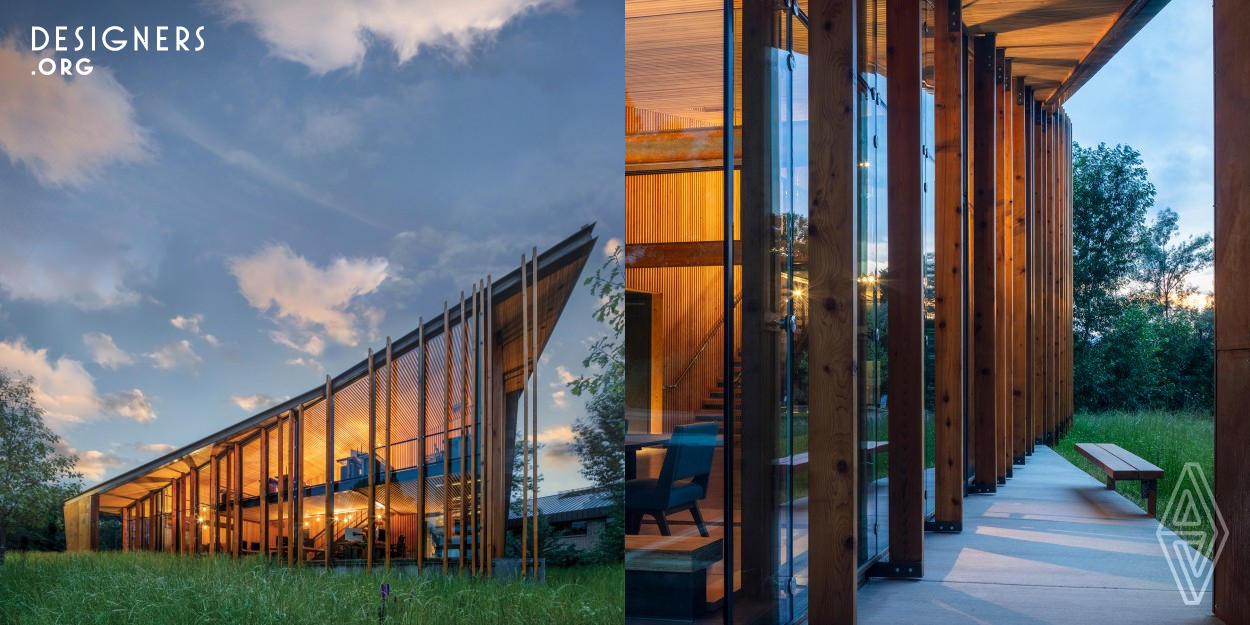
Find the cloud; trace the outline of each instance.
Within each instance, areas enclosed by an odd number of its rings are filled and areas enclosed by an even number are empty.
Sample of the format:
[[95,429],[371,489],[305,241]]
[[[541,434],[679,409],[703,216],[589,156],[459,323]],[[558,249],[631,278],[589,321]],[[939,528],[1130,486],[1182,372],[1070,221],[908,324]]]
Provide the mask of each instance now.
[[336,258],[322,269],[282,244],[268,244],[249,256],[232,257],[228,261],[228,268],[238,281],[240,291],[255,309],[273,313],[272,320],[281,327],[269,333],[273,342],[313,355],[319,355],[326,345],[321,333],[338,344],[356,346],[363,328],[372,332],[381,320],[381,311],[361,305],[358,298],[373,293],[389,276],[389,264],[385,258]]
[[275,56],[305,65],[314,73],[321,74],[344,68],[358,69],[363,63],[369,44],[386,43],[402,65],[424,49],[437,49],[463,61],[475,46],[488,42],[497,31],[513,19],[544,6],[566,4],[566,0],[477,0],[467,3],[450,3],[437,0],[415,0],[407,2],[393,2],[389,0],[314,0],[296,3],[284,3],[267,0],[220,0],[218,4],[230,20],[249,23]]
[[257,410],[277,404],[288,398],[279,398],[265,394],[255,394],[247,396],[232,396],[230,399],[235,405],[247,412],[256,412]]
[[211,346],[216,348],[221,346],[221,342],[212,334],[204,334],[203,339]]
[[557,409],[564,409],[568,407],[569,403],[567,393],[562,390],[552,393],[552,399],[553,403]]
[[121,366],[133,364],[134,360],[132,356],[117,346],[110,335],[96,332],[83,334],[82,340],[92,353],[92,359],[95,364],[107,369],[114,370]]
[[573,432],[570,426],[558,426],[538,432],[537,439],[541,446],[541,465],[554,470],[561,471],[574,468],[579,464],[580,460],[570,446],[574,438]]
[[[142,264],[122,250],[112,251],[99,249],[109,244],[100,240],[82,242],[70,239],[65,240],[66,245],[54,247],[31,242],[11,239],[6,233],[0,233],[0,287],[14,299],[46,303],[67,302],[82,310],[89,311],[119,308],[134,305],[140,301],[140,295],[123,282]],[[7,222],[2,230],[8,230],[11,226]]]
[[43,55],[31,52],[18,42],[18,36],[0,40],[0,145],[13,164],[23,163],[43,186],[83,186],[108,164],[141,161],[149,155],[150,147],[145,132],[136,122],[130,94],[117,82],[108,68],[96,66],[91,74],[70,79],[59,76],[32,75]]
[[151,452],[159,454],[166,454],[178,449],[175,445],[164,443],[135,443],[134,448],[139,451]]
[[178,341],[166,343],[153,352],[147,353],[146,356],[152,359],[156,368],[169,370],[194,367],[202,362],[202,358],[195,353],[189,341],[184,339]]
[[323,365],[318,361],[312,358],[297,357],[287,360],[286,364],[297,366],[305,367],[319,374],[323,374],[325,371]]
[[85,480],[90,483],[97,483],[103,480],[106,472],[111,469],[131,464],[131,459],[119,455],[113,452],[104,452],[97,450],[81,451],[71,446],[65,441],[61,439],[56,446],[57,452],[65,457],[77,456],[78,460],[75,466],[76,470],[83,474]]
[[170,320],[171,325],[181,330],[187,331],[193,334],[200,334],[200,324],[203,320],[203,314],[196,314],[189,317],[185,317],[181,315],[176,316]]
[[574,375],[570,373],[568,369],[562,365],[556,367],[556,371],[560,385],[566,385],[577,379]]
[[114,416],[122,416],[144,424],[157,417],[146,396],[138,389],[99,396],[93,378],[79,361],[63,356],[54,362],[50,361],[47,349],[32,349],[20,338],[14,341],[0,341],[0,368],[33,377],[34,400],[45,412],[46,421],[54,430],[64,431],[74,425]]
[[146,396],[138,389],[105,395],[101,401],[102,408],[107,412],[114,413],[128,418],[142,424],[150,423],[157,416]]
[[623,248],[623,243],[621,239],[617,237],[610,237],[604,245],[603,252],[606,257],[611,257],[616,252],[618,248]]

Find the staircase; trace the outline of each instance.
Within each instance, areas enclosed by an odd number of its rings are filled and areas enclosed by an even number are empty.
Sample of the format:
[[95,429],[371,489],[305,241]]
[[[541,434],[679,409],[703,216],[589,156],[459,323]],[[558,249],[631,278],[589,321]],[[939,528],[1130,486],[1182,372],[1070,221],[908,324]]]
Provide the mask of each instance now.
[[[716,422],[721,424],[719,430],[723,435],[724,431],[724,410],[727,394],[725,381],[723,376],[718,378],[714,386],[703,400],[701,409],[695,412],[694,417],[697,422]],[[740,433],[742,392],[740,383],[732,384],[733,390],[734,431],[736,436]],[[733,366],[734,379],[740,382],[742,371],[741,351],[737,353]]]

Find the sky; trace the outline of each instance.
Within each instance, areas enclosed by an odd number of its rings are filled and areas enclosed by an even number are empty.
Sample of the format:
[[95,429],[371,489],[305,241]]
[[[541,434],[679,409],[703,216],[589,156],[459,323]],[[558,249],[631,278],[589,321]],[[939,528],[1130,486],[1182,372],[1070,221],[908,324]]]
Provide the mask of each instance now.
[[[586,0],[483,0],[473,3],[312,0],[295,4],[252,0],[66,2],[21,0],[0,9],[0,212],[0,366],[35,376],[36,398],[90,484],[117,475],[309,389],[401,335],[486,274],[504,275],[534,246],[544,249],[594,221],[600,243],[586,269],[595,269],[624,230],[620,96],[623,67],[623,15],[619,6]],[[580,286],[567,306],[539,366],[543,491],[552,492],[586,485],[567,446],[573,422],[585,409],[564,384],[579,373],[588,342],[607,331],[590,317],[598,301]],[[203,28],[204,49],[156,51],[156,26]],[[68,26],[68,51],[32,51],[32,27]],[[35,74],[40,57],[90,60],[91,74],[70,76]],[[122,26],[125,51],[90,50],[90,27]],[[150,27],[149,49],[133,49],[134,27]],[[85,50],[74,52],[76,27],[84,25]]]
[[[1074,141],[1084,146],[1127,144],[1141,152],[1142,160],[1157,191],[1155,211],[1169,206],[1179,214],[1180,237],[1213,233],[1213,131],[1212,8],[1210,0],[1173,0],[1064,105],[1073,120]],[[1213,274],[1210,269],[1192,278],[1193,283],[1205,292],[1213,290]]]

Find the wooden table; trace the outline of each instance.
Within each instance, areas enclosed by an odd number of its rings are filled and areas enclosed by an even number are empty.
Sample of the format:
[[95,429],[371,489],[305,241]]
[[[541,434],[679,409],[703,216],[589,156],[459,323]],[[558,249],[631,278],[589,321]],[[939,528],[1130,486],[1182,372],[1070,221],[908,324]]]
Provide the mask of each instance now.
[[631,433],[625,435],[625,480],[636,479],[637,453],[641,448],[665,445],[671,439],[672,433]]

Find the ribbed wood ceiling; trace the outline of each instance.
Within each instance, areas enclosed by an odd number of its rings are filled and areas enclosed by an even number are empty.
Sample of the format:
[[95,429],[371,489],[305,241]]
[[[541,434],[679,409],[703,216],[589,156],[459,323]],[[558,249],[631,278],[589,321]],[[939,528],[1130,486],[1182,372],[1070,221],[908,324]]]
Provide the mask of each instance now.
[[1026,77],[1026,82],[1043,99],[1049,98],[1055,90],[1073,71],[1110,29],[1129,4],[1128,0],[966,0],[963,5],[965,25],[972,34],[997,33],[997,45],[1006,49],[1006,56],[1013,60],[1013,75]]
[[[718,0],[626,0],[626,97],[633,114],[664,121],[661,125],[636,129],[641,132],[722,126],[722,37],[723,3]],[[1105,37],[1134,0],[964,0],[964,22],[971,34],[997,33],[999,45],[1013,61],[1014,76],[1024,76],[1039,98],[1048,99]],[[861,71],[885,73],[885,0],[861,3]],[[794,51],[803,55],[807,48],[805,28],[795,28]],[[925,42],[926,77],[931,76],[931,43]],[[736,81],[741,81],[741,52],[735,57]],[[926,23],[930,24],[932,13],[926,9]],[[740,95],[734,105],[740,113]],[[740,15],[735,28],[740,33]],[[807,1],[799,3],[806,10]]]

